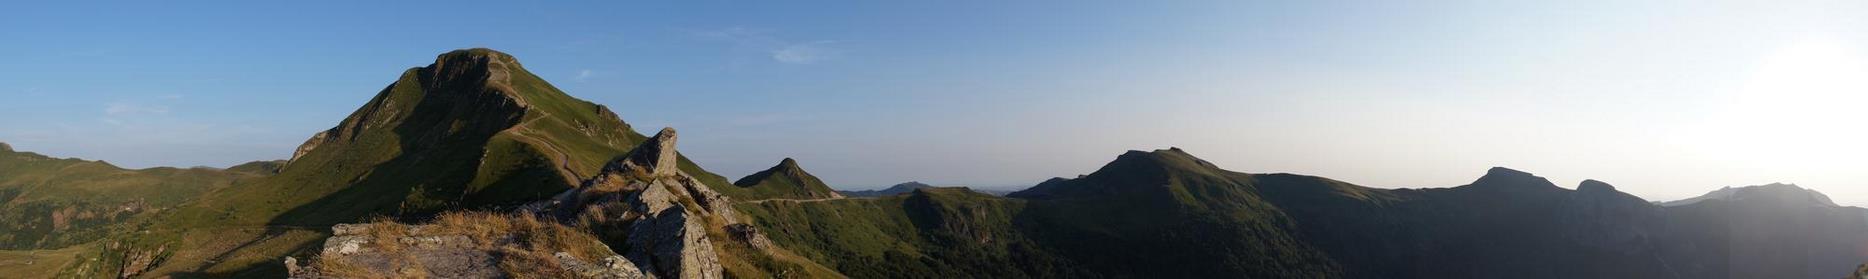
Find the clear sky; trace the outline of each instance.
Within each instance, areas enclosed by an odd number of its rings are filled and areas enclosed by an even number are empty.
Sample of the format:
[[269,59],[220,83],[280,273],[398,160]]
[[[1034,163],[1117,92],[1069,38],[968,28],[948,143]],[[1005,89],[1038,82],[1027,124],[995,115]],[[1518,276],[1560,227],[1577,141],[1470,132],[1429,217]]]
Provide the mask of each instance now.
[[1126,150],[1180,147],[1233,171],[1316,174],[1374,187],[1445,187],[1466,184],[1496,165],[1548,176],[1566,188],[1591,177],[1654,201],[1686,198],[1722,187],[1784,182],[1817,189],[1846,204],[1868,205],[1868,43],[1868,1],[1628,1],[1262,2],[1222,1],[609,1],[551,4],[298,1],[289,3],[128,1],[112,5],[7,3],[0,6],[0,141],[55,156],[106,160],[126,167],[224,165],[287,157],[298,142],[340,120],[408,68],[427,64],[439,53],[458,48],[490,47],[516,55],[531,70],[575,96],[610,106],[639,129],[679,128],[684,152],[723,176],[739,177],[792,157],[839,189],[877,188],[901,181],[1011,187],[1089,172]]

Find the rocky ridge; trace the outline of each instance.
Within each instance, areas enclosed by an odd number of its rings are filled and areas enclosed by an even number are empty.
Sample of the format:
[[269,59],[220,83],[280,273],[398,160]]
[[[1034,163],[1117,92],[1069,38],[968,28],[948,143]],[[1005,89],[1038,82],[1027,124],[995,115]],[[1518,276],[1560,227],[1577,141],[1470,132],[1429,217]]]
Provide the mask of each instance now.
[[[751,225],[743,223],[731,207],[732,201],[678,168],[675,147],[677,135],[673,128],[665,128],[576,188],[519,208],[513,213],[569,226],[594,234],[596,239],[620,252],[601,256],[596,261],[575,257],[560,260],[563,270],[577,274],[598,274],[593,278],[724,278],[719,241],[730,241],[753,248],[760,253],[772,253],[771,241]],[[327,261],[340,260],[383,275],[412,266],[444,267],[448,270],[466,270],[447,274],[434,274],[443,277],[494,277],[499,249],[488,249],[465,236],[429,234],[428,225],[382,228],[347,224],[334,227],[335,236],[327,239],[323,250],[310,266],[327,265]],[[415,249],[390,250],[361,248],[371,243],[370,230],[405,229],[408,236],[394,240]],[[508,245],[515,236],[499,235],[492,238],[490,247]],[[318,278],[314,267],[303,273],[303,278]],[[414,257],[413,263],[397,261],[395,257]]]

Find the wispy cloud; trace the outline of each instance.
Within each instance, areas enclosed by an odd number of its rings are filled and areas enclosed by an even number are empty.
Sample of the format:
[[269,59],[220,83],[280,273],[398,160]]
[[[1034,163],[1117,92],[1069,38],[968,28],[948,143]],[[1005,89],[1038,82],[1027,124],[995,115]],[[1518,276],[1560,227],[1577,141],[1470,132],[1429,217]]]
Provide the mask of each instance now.
[[577,72],[579,73],[572,78],[576,81],[581,82],[585,81],[590,78],[594,75],[593,71],[588,69],[584,69]]
[[815,42],[790,45],[771,52],[771,55],[774,60],[785,63],[796,64],[811,64],[826,59],[835,57],[839,54],[838,50],[829,46],[835,41],[819,41]]
[[797,42],[780,38],[763,31],[740,27],[723,29],[695,32],[695,36],[704,39],[732,43],[739,51],[749,51],[761,53],[773,61],[788,64],[811,64],[840,57],[842,52],[836,45],[837,41],[823,40]]
[[120,101],[107,104],[104,110],[105,116],[110,117],[125,117],[155,115],[167,115],[170,111],[168,106],[155,105]]
[[802,120],[808,117],[799,114],[786,112],[772,112],[770,113],[742,114],[730,116],[724,119],[725,124],[735,126],[761,126]]

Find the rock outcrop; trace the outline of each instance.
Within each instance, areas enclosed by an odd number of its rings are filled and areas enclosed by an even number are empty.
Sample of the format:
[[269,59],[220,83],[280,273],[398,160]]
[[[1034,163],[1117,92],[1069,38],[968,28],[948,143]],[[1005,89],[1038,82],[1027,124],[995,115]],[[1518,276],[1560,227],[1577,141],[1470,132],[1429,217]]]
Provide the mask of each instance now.
[[[291,278],[362,278],[393,277],[472,278],[506,278],[521,274],[528,276],[591,278],[650,278],[626,258],[613,252],[594,239],[581,234],[567,233],[569,229],[555,224],[541,223],[524,216],[515,217],[481,214],[446,217],[434,224],[406,225],[391,223],[343,224],[332,227],[333,237],[327,239],[318,255],[307,265],[300,265],[298,259],[288,257],[285,261]],[[580,257],[572,252],[585,253]]]
[[[730,231],[732,227],[745,226],[731,207],[731,201],[690,175],[679,170],[675,143],[677,139],[675,129],[665,128],[621,158],[606,165],[600,173],[584,182],[583,186],[557,195],[551,200],[528,205],[524,210],[594,230],[613,247],[622,247],[622,254],[646,273],[664,278],[723,278],[722,269],[714,237],[710,237],[710,231]],[[769,242],[755,230],[741,231],[748,236],[735,236],[726,241],[758,241],[762,244],[747,243],[754,247],[770,247]]]

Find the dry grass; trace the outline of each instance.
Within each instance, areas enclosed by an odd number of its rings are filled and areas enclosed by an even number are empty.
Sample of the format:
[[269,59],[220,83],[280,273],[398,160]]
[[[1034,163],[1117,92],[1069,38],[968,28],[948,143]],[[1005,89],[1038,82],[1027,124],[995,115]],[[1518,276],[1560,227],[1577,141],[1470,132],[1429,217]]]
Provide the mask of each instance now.
[[[364,234],[369,240],[368,248],[392,254],[407,249],[400,239],[407,237],[463,235],[474,242],[475,248],[493,253],[502,272],[512,278],[571,278],[577,276],[565,272],[554,253],[564,252],[590,263],[600,262],[601,258],[616,254],[586,231],[539,219],[529,214],[503,214],[479,212],[452,212],[442,214],[411,232],[408,226],[385,219],[377,219],[364,225],[368,228]],[[420,263],[409,257],[395,261],[392,266],[404,267],[392,276],[385,276],[341,259],[317,260],[317,269],[329,275],[351,278],[417,278],[427,276]]]

